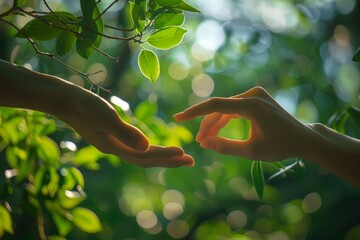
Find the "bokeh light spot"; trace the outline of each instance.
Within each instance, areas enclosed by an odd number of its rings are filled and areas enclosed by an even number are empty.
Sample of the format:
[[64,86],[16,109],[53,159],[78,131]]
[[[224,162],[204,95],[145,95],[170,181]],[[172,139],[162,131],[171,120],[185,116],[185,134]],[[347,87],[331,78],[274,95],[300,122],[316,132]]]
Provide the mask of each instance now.
[[214,88],[214,83],[213,79],[209,76],[205,74],[198,74],[192,81],[192,89],[195,94],[199,97],[207,97],[213,92]]
[[170,236],[176,239],[180,239],[185,237],[189,232],[189,227],[188,223],[182,220],[175,220],[171,222],[170,222],[167,227],[167,231]]
[[145,229],[148,229],[154,227],[157,223],[158,221],[156,216],[152,211],[146,210],[142,210],[144,211],[140,211],[136,216],[136,220],[139,226],[140,226]]
[[235,229],[239,229],[243,227],[247,224],[247,215],[243,212],[239,210],[234,210],[236,211],[233,211],[228,215],[226,219],[228,223],[231,227]]
[[306,195],[303,200],[301,206],[305,213],[311,213],[315,212],[320,209],[320,208],[322,204],[322,200],[319,194],[315,192],[314,192]]

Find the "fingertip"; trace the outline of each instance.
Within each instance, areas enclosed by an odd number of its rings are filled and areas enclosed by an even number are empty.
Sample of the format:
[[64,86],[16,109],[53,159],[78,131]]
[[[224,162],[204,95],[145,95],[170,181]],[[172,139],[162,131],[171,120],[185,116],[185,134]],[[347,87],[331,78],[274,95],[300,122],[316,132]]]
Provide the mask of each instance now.
[[139,151],[144,151],[148,150],[150,146],[149,141],[145,138],[140,138],[140,139],[137,143],[135,149]]
[[179,112],[179,113],[173,115],[173,118],[177,121],[183,121],[182,116],[183,112]]
[[214,147],[214,143],[212,138],[207,138],[203,139],[200,143],[200,146],[203,148],[207,148],[209,149]]

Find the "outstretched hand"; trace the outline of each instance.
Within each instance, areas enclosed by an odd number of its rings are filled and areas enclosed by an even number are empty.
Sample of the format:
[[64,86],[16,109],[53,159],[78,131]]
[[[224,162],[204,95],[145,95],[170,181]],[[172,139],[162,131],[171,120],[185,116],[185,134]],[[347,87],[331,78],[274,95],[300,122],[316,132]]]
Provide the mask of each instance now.
[[166,147],[150,145],[145,135],[138,129],[124,122],[118,115],[114,108],[107,102],[100,97],[63,79],[49,75],[43,74],[23,68],[5,61],[0,60],[0,82],[2,87],[0,89],[0,106],[24,108],[50,113],[56,116],[68,124],[88,142],[103,152],[116,155],[126,161],[144,167],[167,167],[190,166],[194,165],[194,161],[191,156],[184,154],[184,150],[179,147]]
[[[302,123],[287,112],[261,87],[255,87],[239,95],[229,98],[212,98],[189,108],[180,113],[174,115],[175,120],[180,121],[186,121],[203,115],[207,115],[202,122],[199,130],[196,139],[203,148],[207,148],[223,154],[232,155],[240,155],[252,160],[272,161],[276,161],[291,157],[299,157],[295,155],[306,147],[303,144],[306,140],[310,131],[309,126]],[[245,140],[237,140],[225,138],[217,136],[220,130],[233,118],[245,118],[251,121],[251,127],[249,139]]]
[[86,97],[76,102],[77,107],[74,110],[74,112],[62,112],[59,117],[61,118],[78,132],[88,143],[93,145],[101,151],[105,153],[113,154],[130,163],[143,167],[168,167],[191,166],[195,165],[192,157],[185,154],[182,148],[178,147],[167,147],[150,145],[145,135],[137,128],[124,122],[118,115],[115,109],[107,102],[98,96],[89,92]]

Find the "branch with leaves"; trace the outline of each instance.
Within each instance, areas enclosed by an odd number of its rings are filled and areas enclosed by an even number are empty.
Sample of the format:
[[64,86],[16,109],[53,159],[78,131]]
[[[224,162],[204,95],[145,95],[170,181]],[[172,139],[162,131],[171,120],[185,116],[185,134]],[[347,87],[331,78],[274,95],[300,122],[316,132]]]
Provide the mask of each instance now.
[[[12,8],[8,11],[0,15],[0,21],[13,27],[18,31],[15,37],[27,39],[35,51],[37,55],[50,57],[70,69],[81,75],[90,83],[92,87],[101,87],[91,82],[89,76],[95,73],[87,74],[82,72],[70,66],[56,56],[63,56],[67,54],[75,48],[77,53],[82,57],[86,59],[96,52],[114,61],[118,61],[119,57],[114,57],[100,49],[100,46],[103,38],[124,41],[133,41],[143,47],[143,49],[139,55],[138,63],[141,71],[151,82],[155,82],[159,76],[160,68],[158,58],[155,52],[144,48],[141,44],[146,42],[151,46],[157,49],[163,50],[167,50],[176,46],[181,43],[186,30],[180,27],[185,21],[184,11],[195,12],[199,12],[198,10],[182,0],[173,0],[169,1],[161,0],[136,0],[128,2],[133,27],[129,29],[124,29],[114,26],[104,24],[102,19],[108,10],[116,4],[118,0],[111,2],[101,13],[97,4],[101,2],[81,0],[80,4],[82,16],[78,17],[69,12],[61,11],[53,11],[45,0],[42,0],[49,12],[33,11],[27,11],[15,0]],[[34,19],[30,21],[21,29],[9,20],[4,18],[19,14],[31,16]],[[52,53],[48,52],[40,51],[37,46],[39,42],[49,41],[56,39],[55,49]],[[110,35],[104,32],[104,28],[107,28],[127,33],[128,37]]]

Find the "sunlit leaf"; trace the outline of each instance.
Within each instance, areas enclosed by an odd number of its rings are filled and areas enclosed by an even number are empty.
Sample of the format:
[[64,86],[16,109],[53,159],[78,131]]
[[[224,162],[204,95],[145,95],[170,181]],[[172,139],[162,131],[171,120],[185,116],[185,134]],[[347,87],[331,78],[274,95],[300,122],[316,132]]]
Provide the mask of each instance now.
[[43,137],[39,138],[37,144],[38,144],[37,151],[39,158],[41,159],[45,162],[53,165],[57,163],[59,161],[60,155],[60,150],[58,146],[53,140],[46,136],[41,136]]
[[10,214],[6,208],[4,206],[0,205],[0,229],[1,229],[9,233],[13,234],[12,219]]
[[78,207],[78,208],[73,209],[71,212],[72,216],[72,220],[75,226],[81,230],[88,233],[95,233],[101,231],[102,227],[100,222],[96,214],[90,210],[88,209]]
[[180,27],[169,27],[162,29],[155,32],[155,33],[151,34],[147,40],[148,43],[154,47],[157,48],[165,50],[177,46],[182,41],[183,37],[186,32],[186,30]]
[[142,32],[144,28],[146,20],[145,12],[146,12],[145,8],[144,7],[145,1],[143,4],[141,3],[138,4],[133,2],[129,2],[130,6],[131,15],[134,26],[137,31],[138,32]]
[[79,150],[74,157],[73,162],[74,164],[78,165],[82,165],[91,163],[95,162],[105,155],[94,147],[92,146],[88,146]]
[[76,167],[72,167],[68,169],[69,172],[73,177],[79,185],[80,186],[83,188],[84,188],[84,178],[82,174],[79,169],[75,168]]
[[154,28],[159,29],[170,26],[178,26],[182,25],[185,19],[185,18],[183,13],[179,14],[171,13],[164,13],[160,15],[154,20]]
[[34,183],[35,194],[38,194],[42,186],[44,174],[45,174],[46,168],[44,167],[41,167],[37,168],[37,169],[35,173],[34,180],[33,184]]
[[57,195],[57,198],[58,202],[61,206],[62,207],[66,209],[71,209],[75,207],[83,201],[85,200],[86,196],[76,191],[72,191],[66,190],[64,191],[59,191]]
[[73,228],[73,224],[66,218],[58,213],[54,211],[53,210],[51,215],[53,220],[58,230],[60,235],[66,236]]
[[138,64],[141,71],[143,75],[149,79],[152,83],[156,81],[158,79],[160,72],[160,66],[159,61],[155,53],[149,50],[148,50],[143,49],[140,53],[138,59]]
[[262,164],[260,161],[255,161],[252,163],[251,170],[251,175],[253,183],[255,187],[257,193],[260,198],[264,197],[263,196],[264,190],[264,177],[263,173]]
[[352,60],[356,62],[360,62],[360,48],[358,48],[358,49],[354,55],[352,59]]
[[181,3],[173,7],[186,11],[191,12],[200,12],[200,11],[191,5],[185,2]]
[[177,5],[183,2],[183,0],[156,0],[157,3],[161,6],[172,6]]

